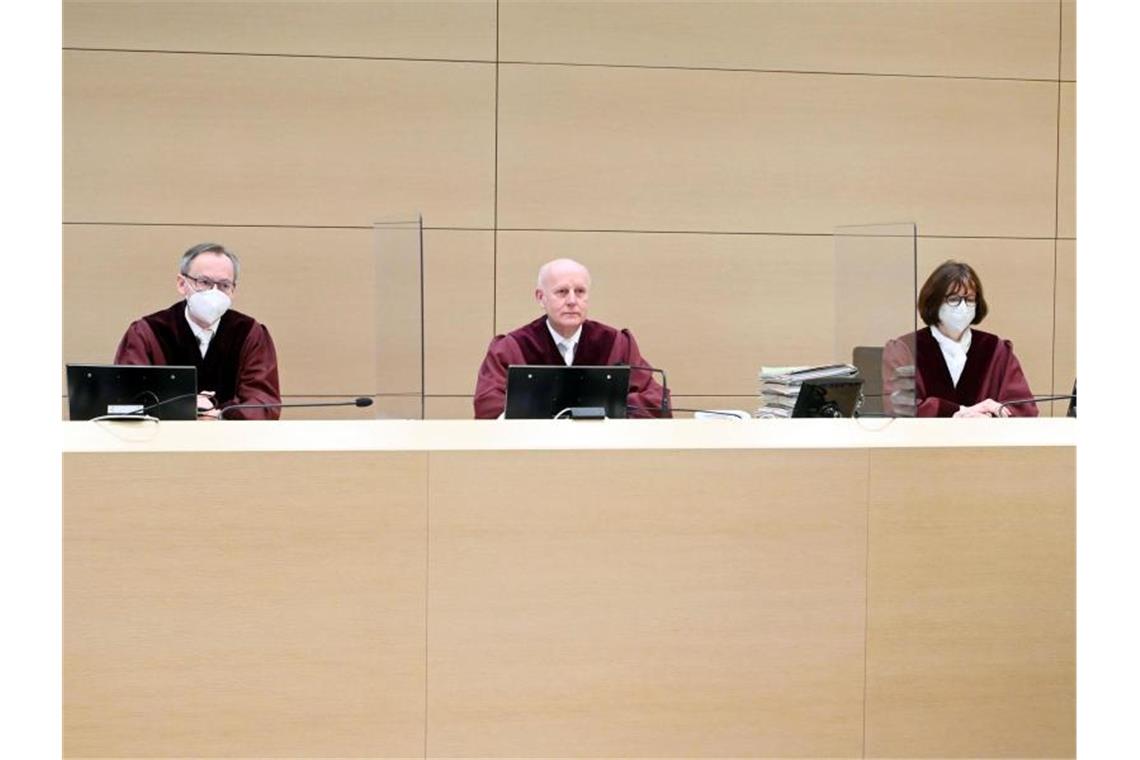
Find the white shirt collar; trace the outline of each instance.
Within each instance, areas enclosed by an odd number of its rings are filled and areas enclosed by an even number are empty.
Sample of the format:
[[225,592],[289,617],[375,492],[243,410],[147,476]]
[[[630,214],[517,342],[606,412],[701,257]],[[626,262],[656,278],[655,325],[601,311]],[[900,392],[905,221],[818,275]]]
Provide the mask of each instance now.
[[579,341],[582,330],[582,324],[568,339],[557,333],[548,317],[546,321],[546,325],[551,336],[563,357],[566,365],[572,364],[577,345]]
[[187,321],[193,333],[199,342],[200,353],[204,358],[210,342],[216,333],[220,318],[213,323],[207,328],[203,328],[196,323],[190,316],[188,306],[184,313]]
[[942,333],[935,325],[930,325],[930,331],[939,346],[955,387],[960,379],[972,340],[972,331],[968,326],[958,341],[956,341]]

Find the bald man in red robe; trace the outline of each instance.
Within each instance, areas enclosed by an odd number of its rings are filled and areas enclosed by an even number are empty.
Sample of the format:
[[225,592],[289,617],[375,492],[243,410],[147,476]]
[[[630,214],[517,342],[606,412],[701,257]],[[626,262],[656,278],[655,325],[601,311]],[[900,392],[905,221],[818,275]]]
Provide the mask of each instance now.
[[569,365],[578,366],[629,365],[631,369],[627,404],[630,417],[671,416],[666,391],[654,378],[650,371],[636,367],[652,366],[641,354],[633,335],[626,329],[618,329],[587,318],[591,277],[586,267],[570,259],[559,259],[547,263],[540,269],[534,297],[545,313],[540,318],[509,333],[493,338],[479,371],[474,399],[475,418],[497,418],[503,413],[505,406],[507,368],[511,365]]

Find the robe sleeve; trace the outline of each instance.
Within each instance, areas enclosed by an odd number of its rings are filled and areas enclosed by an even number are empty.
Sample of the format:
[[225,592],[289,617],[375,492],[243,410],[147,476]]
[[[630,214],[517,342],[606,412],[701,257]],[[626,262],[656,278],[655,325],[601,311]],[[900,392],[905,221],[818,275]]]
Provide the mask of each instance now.
[[144,319],[133,321],[122,338],[116,351],[113,363],[124,365],[165,365],[167,362],[150,325]]
[[[651,371],[644,369],[635,369],[639,367],[654,366],[641,355],[635,339],[629,329],[623,329],[617,335],[607,365],[626,364],[631,365],[629,394],[627,398],[628,416],[632,418],[661,417],[672,417],[671,402],[668,392],[655,378]],[[666,411],[662,412],[663,404]]]
[[[1008,340],[1001,340],[1001,346],[1005,361],[1001,362],[1001,366],[994,366],[991,371],[1001,373],[1001,378],[996,378],[999,391],[995,400],[1001,403],[1016,400],[1029,398],[1033,396],[1026,377],[1012,349],[1012,343]],[[1039,410],[1035,402],[1006,407],[1011,416],[1032,417],[1039,416]]]
[[[259,323],[254,325],[243,344],[239,360],[235,397],[231,403],[238,404],[276,404],[281,402],[276,351],[275,346],[267,328]],[[238,409],[226,415],[227,419],[274,420],[280,418],[281,412],[279,408],[266,409]]]
[[922,417],[951,417],[962,407],[958,403],[944,398],[931,396],[924,398],[918,403],[917,412],[917,416]]
[[515,340],[508,335],[493,337],[483,362],[479,369],[473,402],[476,419],[495,419],[505,410],[505,398],[508,366],[512,364],[525,364],[522,352]]

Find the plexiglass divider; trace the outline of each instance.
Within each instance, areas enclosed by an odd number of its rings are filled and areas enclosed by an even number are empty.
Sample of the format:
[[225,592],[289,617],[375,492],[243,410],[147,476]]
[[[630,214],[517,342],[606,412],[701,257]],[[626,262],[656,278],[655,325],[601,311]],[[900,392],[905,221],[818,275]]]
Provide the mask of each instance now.
[[416,214],[379,221],[373,223],[376,269],[377,344],[375,348],[376,366],[376,386],[374,399],[377,418],[423,419],[425,415],[424,383],[424,285],[422,217]]
[[859,416],[915,416],[914,377],[914,339],[917,326],[916,300],[917,276],[917,231],[914,222],[836,227],[834,234],[835,266],[835,362],[855,364],[864,380],[862,403],[858,412]]

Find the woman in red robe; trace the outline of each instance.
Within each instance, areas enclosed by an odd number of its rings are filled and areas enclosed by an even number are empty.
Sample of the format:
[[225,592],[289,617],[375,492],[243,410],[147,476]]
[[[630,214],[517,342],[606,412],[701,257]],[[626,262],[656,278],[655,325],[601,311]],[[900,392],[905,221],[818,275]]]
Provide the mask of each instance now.
[[980,278],[968,264],[948,260],[933,271],[920,290],[916,309],[928,328],[887,342],[883,355],[884,409],[897,416],[948,417],[1038,416],[1038,407],[1032,402],[1002,406],[1010,402],[1030,399],[1033,395],[1009,340],[973,328],[989,313]]

